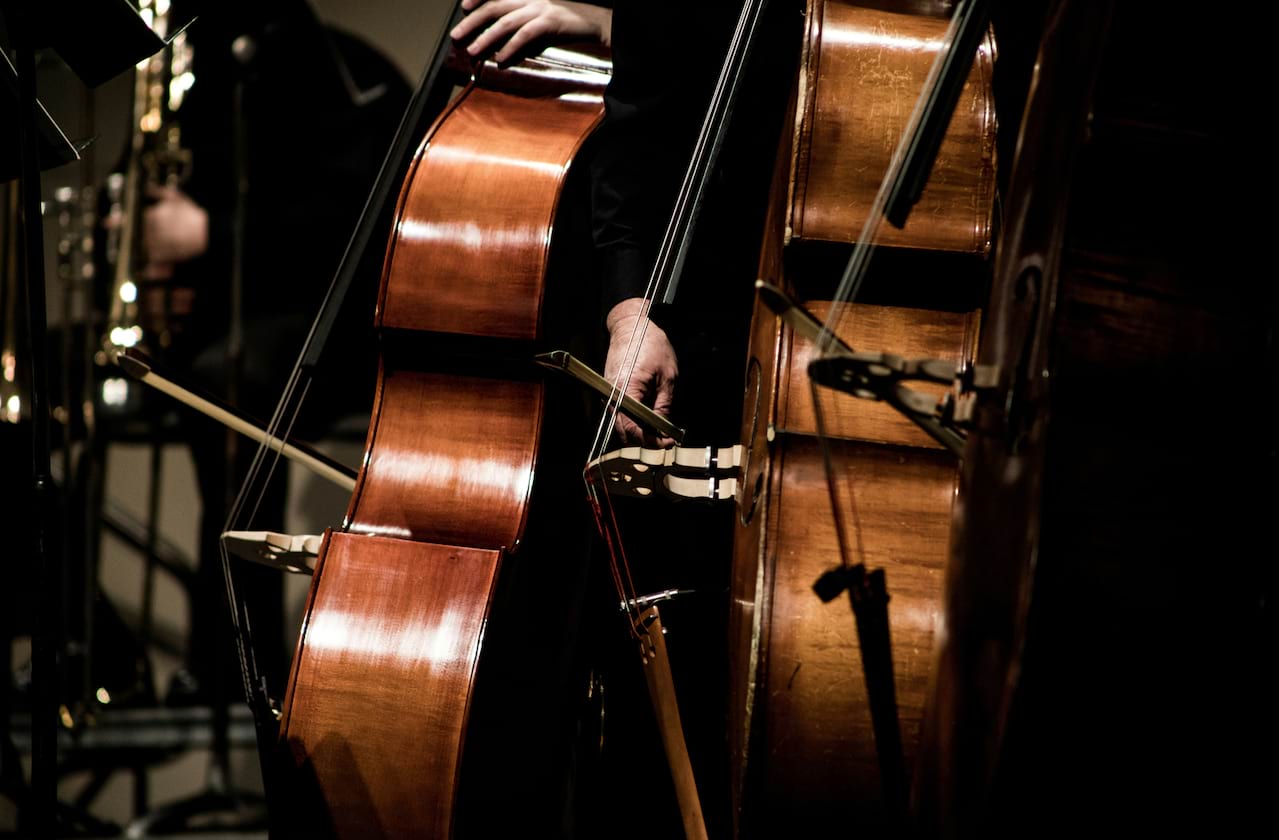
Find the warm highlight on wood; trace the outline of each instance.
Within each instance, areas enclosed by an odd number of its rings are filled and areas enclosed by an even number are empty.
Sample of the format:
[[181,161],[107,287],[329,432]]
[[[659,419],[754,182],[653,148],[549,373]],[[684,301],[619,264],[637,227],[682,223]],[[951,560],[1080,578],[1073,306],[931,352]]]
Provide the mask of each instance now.
[[[280,735],[296,802],[321,836],[400,838],[486,835],[495,815],[485,803],[527,800],[533,782],[515,790],[508,776],[546,758],[550,734],[506,735],[506,719],[528,732],[527,717],[554,732],[552,717],[527,711],[561,703],[558,671],[536,668],[538,640],[521,617],[557,589],[557,568],[533,574],[542,558],[523,544],[547,425],[543,384],[528,375],[530,359],[515,352],[540,335],[556,215],[572,159],[600,119],[609,64],[591,56],[556,49],[504,71],[488,65],[432,125],[403,184],[384,270],[376,320],[384,338],[378,386],[362,467],[341,533],[330,533],[317,563],[287,694]],[[572,550],[560,545],[558,558],[567,569]],[[546,628],[544,645],[561,644],[554,632]]]
[[378,315],[379,326],[531,340],[538,334],[544,278],[555,209],[574,154],[600,118],[607,65],[557,69],[574,73],[575,86],[567,87],[559,75],[514,74],[486,69],[454,104],[423,143],[408,178],[420,188],[403,191],[391,244]]
[[[730,742],[736,837],[820,836],[836,825],[841,833],[894,837],[904,816],[909,772],[919,752],[921,722],[932,672],[957,475],[955,459],[907,419],[885,405],[822,388],[818,392],[832,476],[828,476],[807,367],[816,349],[758,304],[752,325],[742,435],[746,449],[735,539],[730,615]],[[853,8],[842,2],[810,2],[807,46],[796,92],[798,126],[779,153],[758,277],[782,288],[823,322],[835,308],[834,331],[855,349],[961,362],[973,359],[979,336],[979,312],[929,309],[926,291],[960,279],[928,274],[962,262],[970,268],[990,247],[994,176],[989,41],[978,60],[930,181],[903,232],[881,227],[880,249],[904,248],[877,278],[877,305],[804,299],[802,291],[834,289],[843,265],[827,258],[834,243],[855,241],[934,52],[944,21]],[[904,768],[891,787],[896,804],[887,800],[858,627],[847,591],[825,604],[813,587],[829,571],[860,565],[885,574],[892,671],[870,668],[895,694]],[[933,252],[926,270],[913,263],[926,250]],[[840,529],[848,552],[841,557]]]
[[489,599],[499,566],[500,553],[382,538],[335,533],[330,535],[315,574],[281,722],[287,752],[306,781],[314,785],[336,837],[448,837],[452,818],[452,805],[475,664],[480,650]]
[[516,544],[524,523],[524,509],[533,479],[542,405],[542,390],[539,383],[409,370],[384,370],[369,436],[368,461],[357,486],[348,516],[350,532],[493,549]]
[[[978,313],[959,313],[853,304],[842,306],[833,331],[855,349],[892,348],[890,352],[910,359],[937,358],[959,363],[974,357],[978,335]],[[885,404],[855,399],[822,387],[817,391],[827,436],[938,449],[942,446],[899,412]],[[789,433],[816,434],[818,430],[807,366],[818,355],[814,344],[787,331],[780,349],[785,377],[780,386],[777,426]],[[824,322],[830,308],[829,301],[809,301],[806,308]],[[941,394],[944,386],[918,382],[914,389]]]
[[[860,236],[874,198],[943,39],[947,21],[919,15],[898,14],[863,8],[843,2],[810,2],[792,180],[790,233],[797,238],[855,243]],[[995,187],[995,115],[991,84],[994,54],[993,38],[988,37],[979,51],[935,163],[934,171],[904,229],[881,224],[875,240],[879,244],[985,254],[992,246],[991,211]]]

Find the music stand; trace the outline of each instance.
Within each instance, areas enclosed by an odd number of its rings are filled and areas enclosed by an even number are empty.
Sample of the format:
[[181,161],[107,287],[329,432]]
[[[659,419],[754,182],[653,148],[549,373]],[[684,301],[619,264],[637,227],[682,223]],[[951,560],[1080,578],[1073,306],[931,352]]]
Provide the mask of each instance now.
[[3,87],[9,92],[0,99],[0,114],[19,125],[17,148],[5,147],[1,168],[20,173],[22,234],[18,250],[27,328],[23,336],[30,400],[34,538],[33,553],[37,584],[37,617],[32,636],[32,761],[30,795],[23,814],[24,829],[36,836],[53,836],[57,825],[57,636],[60,625],[59,567],[51,558],[57,555],[56,501],[51,471],[46,305],[40,171],[79,158],[60,130],[50,138],[50,119],[38,100],[36,90],[35,50],[49,46],[91,87],[125,71],[164,46],[125,0],[47,0],[39,5],[9,1],[0,6],[0,29],[10,36],[17,67],[5,66]]
[[[89,143],[73,144],[50,116],[42,104],[38,100],[33,104],[37,110],[38,154],[41,170],[56,168],[79,159],[79,154]],[[1,50],[0,80],[0,114],[16,118],[22,109],[17,70]],[[0,133],[0,182],[7,182],[21,176],[21,153],[18,136],[10,132]]]

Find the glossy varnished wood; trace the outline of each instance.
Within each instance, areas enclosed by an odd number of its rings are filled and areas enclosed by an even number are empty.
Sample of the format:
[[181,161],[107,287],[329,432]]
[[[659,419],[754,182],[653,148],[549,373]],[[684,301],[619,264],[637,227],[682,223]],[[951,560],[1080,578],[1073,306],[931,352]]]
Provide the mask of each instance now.
[[[851,304],[841,306],[834,327],[836,334],[855,349],[876,350],[891,348],[891,352],[908,359],[943,359],[958,363],[974,358],[978,334],[979,314]],[[818,392],[826,436],[941,449],[939,444],[903,415],[886,404],[861,400],[823,387]],[[787,330],[781,352],[786,373],[779,387],[777,424],[780,429],[793,433],[816,434],[818,430],[807,366],[817,356],[815,345]],[[829,301],[810,301],[806,308],[824,321],[830,309]],[[918,382],[912,386],[920,391],[940,393],[943,386]]]
[[[752,367],[758,364],[760,418],[743,429],[754,440],[742,492],[742,522],[736,535],[730,633],[736,644],[733,677],[743,696],[736,697],[731,739],[737,764],[742,835],[759,838],[787,826],[807,832],[836,820],[871,827],[883,821],[880,779],[856,628],[847,597],[824,605],[811,588],[818,578],[841,562],[825,468],[813,420],[810,390],[804,368],[790,359],[805,344],[768,314],[756,311]],[[839,504],[849,542],[862,550],[847,559],[885,570],[889,597],[890,634],[903,741],[908,762],[914,760],[933,654],[956,480],[956,461],[910,424],[879,404],[829,392],[821,395],[836,434],[829,439]],[[857,305],[846,323],[863,322],[862,338],[892,340],[939,357],[961,359],[973,350],[976,316]],[[794,422],[779,422],[789,411]]]
[[[854,243],[859,237],[892,154],[939,49],[947,23],[935,18],[865,9],[836,0],[810,1],[808,35],[796,134],[790,227],[794,237]],[[995,50],[989,36],[979,51],[927,185],[906,226],[901,230],[882,224],[875,241],[881,244],[986,254],[991,244],[990,208],[994,198],[995,117],[990,85]]]
[[[761,790],[770,802],[783,803],[770,818],[770,825],[793,824],[814,827],[849,819],[855,824],[873,825],[881,818],[879,767],[857,632],[846,596],[825,604],[813,593],[814,582],[840,562],[825,468],[817,440],[805,437],[787,441],[774,467],[764,585],[767,591],[766,656],[760,676],[757,728],[768,733],[766,754],[754,756],[762,768]],[[831,442],[842,515],[863,553],[849,559],[886,572],[897,700],[907,764],[914,761],[932,661],[934,637],[940,622],[941,594],[956,477],[954,458],[936,450]]]
[[[556,77],[539,88],[540,75],[492,73],[497,89],[481,86],[485,78],[467,88],[425,139],[406,182],[389,251],[378,316],[382,327],[525,339],[536,338],[540,324],[542,288],[551,241],[553,216],[572,158],[602,114],[602,86],[608,75],[578,70],[579,84],[561,92],[564,82]],[[531,86],[541,95],[527,95]]]
[[329,536],[314,577],[281,722],[283,741],[312,798],[308,806],[326,808],[326,815],[307,815],[338,837],[450,837],[452,804],[474,671],[501,553],[376,537],[336,533]]
[[348,513],[348,531],[439,543],[496,549],[515,546],[523,530],[526,506],[533,481],[542,414],[543,390],[540,382],[406,370],[384,370],[367,445],[368,457]]
[[[558,570],[539,570],[540,553],[524,544],[548,427],[543,385],[528,378],[529,341],[539,337],[556,216],[572,157],[601,118],[608,63],[558,50],[501,71],[488,64],[431,128],[402,186],[394,234],[387,250],[377,316],[383,339],[378,388],[364,458],[342,533],[331,533],[319,557],[291,675],[281,736],[293,773],[294,803],[314,824],[299,836],[418,837],[485,836],[525,815],[534,826],[558,819],[554,804],[529,800],[561,794],[550,781],[534,780],[514,791],[511,779],[549,762],[545,753],[558,748],[561,673],[540,668],[525,618],[577,569],[567,547]],[[493,813],[492,801],[524,803],[510,814]],[[507,693],[512,683],[540,696],[517,701]],[[543,630],[553,646],[559,631]]]
[[[807,368],[814,349],[762,306],[753,315],[742,439],[749,446],[739,498],[729,629],[732,651],[729,743],[733,755],[735,828],[739,837],[820,836],[831,828],[881,837],[888,821],[855,619],[847,595],[824,604],[812,589],[816,580],[845,560],[885,572],[895,687],[907,769],[916,757],[933,657],[956,481],[956,461],[910,422],[885,405],[822,389],[819,393],[849,557],[841,557]],[[832,263],[811,257],[824,241],[852,241],[860,228],[931,55],[909,54],[919,40],[938,37],[940,22],[854,9],[844,4],[810,4],[810,42],[796,97],[800,126],[780,151],[758,276],[786,289],[823,322],[831,310],[830,301],[803,299],[802,290],[831,289],[838,278],[815,273]],[[952,123],[944,159],[925,192],[925,205],[890,245],[903,248],[895,265],[910,270],[909,256],[920,248],[953,251],[933,264],[971,259],[989,249],[993,198],[993,123],[989,108],[989,53],[982,53],[964,96],[970,110]],[[972,359],[978,341],[980,313],[841,303],[833,327],[854,349],[960,362]],[[923,277],[905,274],[891,278],[898,288],[911,288]],[[891,290],[879,300],[894,303]]]
[[[762,602],[765,527],[770,507],[770,444],[776,412],[778,360],[782,321],[760,304],[757,296],[750,327],[740,439],[745,452],[736,502],[738,515],[733,541],[733,558],[728,617],[729,666],[728,731],[732,807],[735,837],[749,832],[744,817],[747,799],[751,796],[751,742],[756,739],[754,722],[760,658],[760,623],[767,614],[767,604]],[[783,276],[785,201],[790,170],[790,137],[784,137],[774,165],[761,246],[759,276],[768,282],[779,283]]]

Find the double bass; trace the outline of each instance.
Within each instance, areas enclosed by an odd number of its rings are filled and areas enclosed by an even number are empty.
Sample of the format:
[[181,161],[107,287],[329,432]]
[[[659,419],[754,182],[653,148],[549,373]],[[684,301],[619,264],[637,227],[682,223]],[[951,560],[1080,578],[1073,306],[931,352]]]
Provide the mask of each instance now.
[[[735,534],[729,642],[734,661],[729,733],[737,836],[808,835],[831,825],[881,833],[901,830],[933,663],[957,467],[955,455],[888,405],[812,387],[807,366],[820,355],[818,345],[759,305],[754,315],[741,439],[747,449],[738,493],[739,523]],[[803,60],[793,101],[795,129],[779,156],[759,278],[786,291],[851,347],[963,364],[977,351],[987,257],[994,237],[995,124],[990,85],[995,50],[988,34],[978,50],[927,187],[906,227],[879,229],[879,255],[860,301],[837,301],[834,286],[849,243],[857,241],[900,135],[943,39],[946,22],[896,3],[890,12],[829,1],[809,3]],[[815,589],[840,578],[844,582],[820,596]],[[863,572],[882,588],[870,595]]]
[[[903,827],[908,769],[916,752],[939,612],[956,471],[955,454],[887,406],[809,390],[807,364],[819,355],[813,342],[759,305],[751,332],[741,445],[719,450],[624,453],[605,460],[616,493],[733,498],[737,511],[727,639],[732,664],[728,717],[735,835],[749,837],[814,834],[834,825],[884,832]],[[922,16],[817,2],[808,4],[802,63],[790,109],[796,116],[780,147],[758,275],[835,324],[835,334],[857,346],[961,365],[975,354],[992,227],[995,143],[991,78],[993,47],[988,36],[978,51],[933,177],[913,220],[902,231],[884,231],[877,244],[894,250],[876,269],[867,303],[834,299],[839,264],[870,214],[883,172],[943,38],[945,22]],[[836,571],[852,574],[853,562],[879,580],[887,568],[892,607],[876,623],[824,602],[814,591]]]
[[1251,234],[1244,196],[1260,158],[1233,130],[1249,85],[1248,48],[1222,17],[1171,14],[1156,3],[1082,3],[1046,3],[1042,25],[1024,33],[1037,48],[1036,69],[1019,129],[980,363],[992,373],[986,386],[970,389],[976,404],[962,472],[945,597],[945,633],[925,731],[929,759],[919,792],[925,829],[938,836],[1025,836],[1051,832],[1246,834],[1274,821],[1267,791],[1274,790],[1274,563],[1265,546],[1274,498],[1275,295],[1249,279],[1265,238]]
[[[956,476],[955,453],[884,404],[809,390],[808,365],[818,354],[813,337],[796,331],[759,305],[751,332],[740,446],[701,452],[639,453],[628,467],[626,454],[607,461],[617,492],[733,498],[737,511],[727,641],[732,667],[728,714],[735,835],[748,837],[815,834],[833,824],[880,832],[900,830],[932,666]],[[881,254],[864,301],[834,300],[838,267],[873,209],[883,173],[943,39],[944,22],[925,16],[817,2],[808,4],[802,61],[775,172],[758,276],[835,325],[834,333],[859,349],[877,348],[959,366],[975,354],[993,227],[995,124],[990,85],[994,53],[988,35],[977,52],[934,174],[909,225],[880,235]],[[880,603],[878,620],[863,621],[813,591],[860,568],[879,581],[887,570],[889,609]],[[708,465],[710,480],[691,481],[698,462]]]
[[584,532],[562,499],[580,499],[577,464],[556,444],[572,426],[575,402],[543,382],[531,360],[534,350],[575,322],[572,301],[590,297],[564,281],[581,224],[559,209],[564,196],[580,189],[573,159],[600,119],[609,63],[586,52],[553,49],[506,69],[487,61],[426,133],[401,190],[376,309],[382,349],[376,400],[362,466],[342,528],[325,532],[279,719],[283,789],[297,807],[287,820],[317,836],[484,836],[519,825],[550,827],[561,817],[575,697],[585,697],[571,653],[584,579]]

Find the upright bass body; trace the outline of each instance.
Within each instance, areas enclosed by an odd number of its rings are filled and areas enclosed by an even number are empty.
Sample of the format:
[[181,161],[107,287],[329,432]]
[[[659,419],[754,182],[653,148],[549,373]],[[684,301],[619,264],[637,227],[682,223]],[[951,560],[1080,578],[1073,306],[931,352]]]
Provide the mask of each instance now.
[[[557,720],[541,718],[561,708],[568,675],[558,652],[569,646],[581,576],[573,558],[571,514],[548,517],[544,503],[556,459],[547,432],[561,421],[528,361],[552,317],[546,280],[561,259],[559,201],[569,185],[574,156],[601,117],[608,62],[557,50],[504,71],[488,64],[430,129],[402,188],[393,235],[388,248],[377,313],[383,347],[379,384],[362,470],[342,530],[328,533],[315,571],[283,709],[281,743],[300,805],[319,828],[341,837],[443,837],[482,834],[488,826],[519,818],[532,827],[554,810]],[[564,537],[553,558],[545,550],[551,537]]]
[[[730,727],[737,833],[746,837],[810,836],[832,825],[882,830],[888,818],[858,633],[847,597],[824,604],[812,587],[841,562],[841,528],[851,563],[885,571],[895,691],[906,767],[913,761],[930,673],[956,479],[955,457],[888,406],[825,390],[814,400],[806,368],[817,349],[760,306],[753,321],[743,433],[749,449],[740,492],[730,624],[734,660]],[[836,2],[811,2],[793,138],[778,162],[760,278],[785,289],[823,321],[831,312],[833,291],[851,244],[859,235],[888,162],[938,47],[945,21],[930,17],[873,11]],[[994,173],[994,118],[989,89],[993,46],[987,41],[977,58],[928,187],[905,229],[884,231],[878,243],[886,258],[868,283],[869,303],[837,304],[835,332],[857,350],[885,350],[907,357],[971,360],[978,339],[977,295],[990,242]],[[836,481],[832,502],[821,432]]]
[[975,392],[974,428],[965,455],[947,584],[945,639],[927,726],[931,761],[920,788],[928,832],[947,837],[1029,836],[1086,832],[1242,836],[1273,820],[1275,726],[1273,552],[1266,549],[1274,505],[1275,469],[1273,411],[1276,377],[1274,292],[1251,274],[1265,237],[1249,234],[1243,198],[1259,162],[1232,132],[1238,113],[1230,94],[1247,84],[1247,51],[1224,20],[1169,15],[1161,4],[1052,2],[1044,30],[1026,33],[1039,44],[1035,78],[1020,126],[981,362],[991,373],[991,387]]

